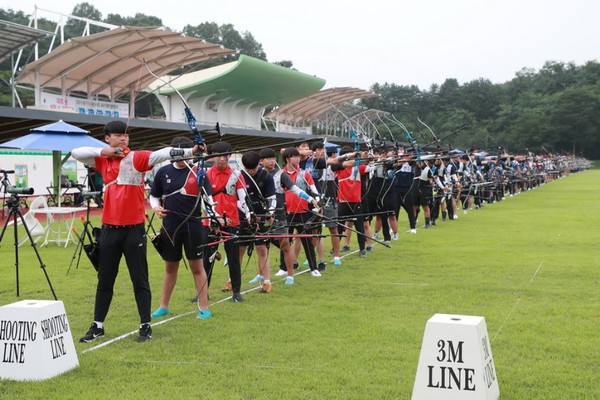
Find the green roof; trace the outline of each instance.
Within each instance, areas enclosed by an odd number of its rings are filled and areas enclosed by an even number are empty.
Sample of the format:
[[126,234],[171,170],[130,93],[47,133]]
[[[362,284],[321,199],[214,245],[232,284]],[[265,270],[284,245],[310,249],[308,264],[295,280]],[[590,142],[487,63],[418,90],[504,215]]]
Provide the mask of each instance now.
[[[248,56],[241,55],[239,59],[235,62],[187,74],[184,79],[176,79],[171,82],[181,93],[194,92],[189,98],[211,96],[209,101],[214,102],[227,98],[231,101],[241,100],[239,104],[252,104],[264,107],[271,105],[285,104],[311,95],[319,91],[326,84],[324,79],[313,76]],[[174,93],[173,89],[164,85],[158,92],[162,95],[170,95]]]

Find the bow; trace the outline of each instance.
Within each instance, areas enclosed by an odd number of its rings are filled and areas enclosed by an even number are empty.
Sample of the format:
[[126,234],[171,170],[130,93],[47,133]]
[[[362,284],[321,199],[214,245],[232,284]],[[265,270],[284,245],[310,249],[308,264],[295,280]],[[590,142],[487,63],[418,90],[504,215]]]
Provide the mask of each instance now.
[[[355,152],[359,152],[360,150],[359,138],[354,129],[350,127],[349,132],[349,136],[353,139],[354,143],[354,148]],[[352,173],[353,179],[357,179],[356,178],[358,174],[359,159],[356,155],[354,159],[354,164]]]
[[[197,121],[188,103],[180,91],[169,82],[156,75],[148,66],[144,58],[143,60],[144,66],[150,75],[162,82],[172,89],[179,97],[183,104],[187,124],[193,137],[194,144],[204,151],[205,145],[205,141],[202,135],[202,131],[198,130],[196,126]],[[199,204],[203,190],[205,174],[204,167],[205,158],[203,157],[198,158],[198,162],[196,174],[196,178],[199,189],[195,204],[182,222],[178,225],[173,234],[173,241],[179,230],[192,216]],[[220,137],[220,131],[218,123],[216,129]]]

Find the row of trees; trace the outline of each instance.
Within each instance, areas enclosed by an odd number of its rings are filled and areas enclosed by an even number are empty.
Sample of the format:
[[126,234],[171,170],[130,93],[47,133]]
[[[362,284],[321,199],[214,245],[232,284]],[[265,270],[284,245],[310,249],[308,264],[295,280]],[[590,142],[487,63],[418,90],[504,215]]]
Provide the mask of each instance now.
[[490,150],[501,149],[511,152],[566,153],[581,155],[595,159],[600,158],[600,63],[591,60],[581,67],[571,63],[549,61],[538,71],[524,69],[518,72],[512,80],[501,84],[494,84],[486,79],[479,79],[461,85],[454,79],[448,79],[441,85],[432,85],[429,90],[421,90],[415,86],[401,86],[394,84],[375,84],[370,88],[381,96],[362,101],[364,106],[393,113],[411,131],[416,132],[415,139],[431,139],[432,135],[418,122],[418,118],[427,123],[439,138],[463,125],[469,127],[456,135],[448,137],[442,144],[454,147],[486,149]]
[[[427,91],[415,86],[405,86],[392,83],[374,83],[369,90],[379,93],[379,97],[362,100],[359,105],[392,113],[402,122],[419,142],[429,143],[434,139],[427,129],[418,122],[418,118],[427,123],[440,138],[462,126],[469,127],[443,140],[443,146],[495,150],[500,149],[511,152],[558,153],[572,153],[594,159],[600,159],[600,64],[593,60],[580,67],[572,63],[549,61],[538,71],[526,69],[517,72],[511,81],[495,84],[486,79],[479,79],[461,85],[456,79],[447,79],[442,85],[432,85]],[[211,21],[196,26],[186,25],[183,30],[186,35],[201,38],[259,59],[268,60],[263,48],[250,32],[239,32],[230,24],[219,25]],[[109,14],[106,18],[90,3],[80,3],[71,11],[73,15],[116,25],[137,26],[164,26],[160,18],[139,13],[132,17],[123,17],[117,14]],[[0,9],[0,19],[27,25],[30,18],[21,11]],[[161,113],[158,103],[146,97],[136,108],[146,116]],[[85,25],[83,21],[71,20],[65,26],[66,38],[81,36]],[[10,91],[7,85],[0,85],[0,105],[10,105]],[[0,78],[7,81],[10,75],[10,60],[5,60],[0,65]],[[40,29],[54,31],[55,23],[41,18],[37,23]],[[199,66],[205,68],[236,59],[238,54],[223,60],[212,60]],[[400,141],[405,140],[398,126],[389,125],[380,129],[391,129]],[[50,44],[50,38],[40,42],[40,54],[45,54]],[[31,92],[23,92],[21,97],[27,105],[33,102]],[[294,65],[288,59],[276,63],[290,68]],[[179,72],[200,68],[193,65]],[[92,27],[91,34],[102,29]]]

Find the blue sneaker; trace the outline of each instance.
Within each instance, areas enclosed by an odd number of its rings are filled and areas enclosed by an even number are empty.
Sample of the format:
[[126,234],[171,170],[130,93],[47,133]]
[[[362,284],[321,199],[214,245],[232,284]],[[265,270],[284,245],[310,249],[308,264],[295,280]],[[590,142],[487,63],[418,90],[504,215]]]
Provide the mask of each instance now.
[[350,250],[350,247],[345,245],[345,247],[344,245],[341,249],[342,252],[346,252]]
[[342,262],[340,258],[339,257],[335,257],[337,258],[334,258],[333,263],[334,266],[341,266],[342,264]]
[[309,264],[308,260],[305,260],[303,264],[303,266],[308,266]]
[[294,277],[292,277],[288,276],[285,281],[285,285],[293,285],[294,283]]
[[203,310],[200,310],[196,317],[197,319],[201,319],[205,320],[211,318],[213,314],[212,313],[210,310],[206,310],[202,309]]
[[158,318],[163,316],[169,314],[169,309],[164,309],[166,308],[159,307],[155,312],[151,314],[151,318]]
[[257,275],[257,276],[250,280],[249,283],[252,284],[262,283],[264,281],[264,277],[261,275]]

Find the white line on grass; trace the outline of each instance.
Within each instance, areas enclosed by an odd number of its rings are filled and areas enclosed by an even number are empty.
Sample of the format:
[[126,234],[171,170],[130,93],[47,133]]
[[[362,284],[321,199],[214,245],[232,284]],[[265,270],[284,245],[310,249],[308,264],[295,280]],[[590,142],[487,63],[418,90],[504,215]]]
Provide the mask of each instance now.
[[[138,333],[138,330],[134,330],[97,345],[83,351],[80,353],[82,354],[96,350],[117,342],[121,340],[134,334]],[[156,326],[161,325],[181,317],[189,315],[198,312],[194,310],[182,314],[176,315],[164,320],[151,324],[152,326]],[[222,303],[226,301],[231,300],[232,296],[230,296],[219,300],[211,304],[211,306]],[[241,293],[245,294],[259,289],[262,286],[256,286]],[[310,269],[306,269],[294,274],[295,275],[300,275],[310,271]]]
[[427,283],[417,283],[399,282],[369,282],[369,284],[391,285],[408,286],[428,286],[431,284]]
[[491,342],[493,343],[500,333],[506,323],[521,300],[521,297],[517,299],[511,310],[502,324],[494,337]]
[[543,264],[543,261],[542,261],[536,270],[532,277],[530,281],[530,283],[532,283],[537,274],[541,268]]
[[[200,362],[196,361],[166,361],[158,360],[160,361],[152,360],[148,360],[147,363],[165,364],[188,365],[199,365],[222,366],[229,366],[232,364],[230,363]],[[253,368],[275,369],[288,370],[312,371],[319,372],[323,371],[322,369],[310,368],[297,368],[289,367],[274,365],[246,365],[246,367]]]
[[[513,306],[513,307],[504,321],[500,327],[496,334],[492,340],[492,344],[496,338],[500,333],[504,326],[505,325],[515,309],[520,302],[522,298],[523,297],[519,297]],[[530,285],[534,280],[541,268],[543,264],[543,260],[534,273],[530,280]]]

